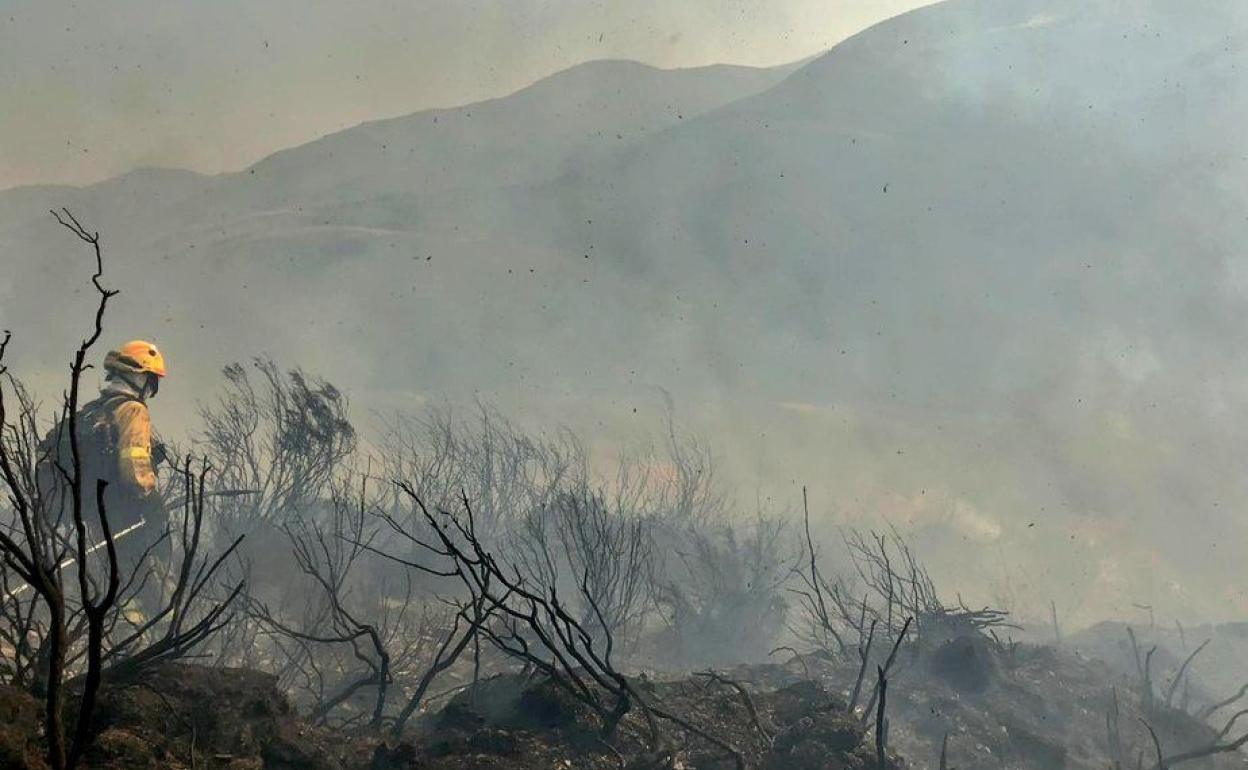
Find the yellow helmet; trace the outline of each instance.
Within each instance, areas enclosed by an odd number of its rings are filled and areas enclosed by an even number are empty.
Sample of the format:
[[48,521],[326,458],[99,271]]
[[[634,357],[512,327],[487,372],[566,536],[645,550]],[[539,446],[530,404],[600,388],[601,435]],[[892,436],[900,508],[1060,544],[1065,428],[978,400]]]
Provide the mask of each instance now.
[[165,362],[162,355],[155,345],[143,340],[132,340],[109,352],[104,360],[104,368],[109,371],[113,371],[125,373],[151,373],[163,378],[166,374]]

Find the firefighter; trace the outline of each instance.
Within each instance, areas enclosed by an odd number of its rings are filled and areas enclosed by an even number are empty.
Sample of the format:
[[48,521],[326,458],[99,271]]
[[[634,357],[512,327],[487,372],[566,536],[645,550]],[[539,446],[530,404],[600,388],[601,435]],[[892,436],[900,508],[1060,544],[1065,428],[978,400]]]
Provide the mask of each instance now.
[[105,401],[105,415],[111,424],[115,446],[117,465],[116,482],[126,495],[141,500],[156,494],[156,476],[153,460],[153,441],[147,401],[157,394],[161,380],[166,374],[163,356],[153,344],[140,340],[133,340],[108,353],[104,362],[106,377],[100,399]]
[[158,393],[161,380],[166,374],[164,358],[156,346],[144,340],[132,340],[109,352],[104,361],[106,376],[100,397],[97,421],[103,422],[101,436],[107,443],[103,448],[105,464],[103,478],[110,483],[105,491],[105,507],[113,532],[117,533],[141,523],[141,527],[117,542],[122,564],[133,565],[144,549],[160,531],[164,522],[164,506],[157,484],[156,467],[163,458],[163,446],[153,443],[151,423],[147,402]]
[[[104,362],[105,378],[99,397],[82,407],[76,418],[85,520],[95,542],[101,539],[96,501],[97,479],[107,482],[104,494],[105,512],[116,542],[123,580],[137,568],[139,559],[163,529],[166,515],[157,482],[156,468],[164,457],[163,445],[153,442],[148,401],[157,394],[166,369],[162,354],[153,343],[134,339],[107,353]],[[46,440],[50,446],[44,457],[57,459],[63,469],[72,463],[67,430],[59,426]],[[50,511],[60,527],[71,526],[67,487],[60,482]]]

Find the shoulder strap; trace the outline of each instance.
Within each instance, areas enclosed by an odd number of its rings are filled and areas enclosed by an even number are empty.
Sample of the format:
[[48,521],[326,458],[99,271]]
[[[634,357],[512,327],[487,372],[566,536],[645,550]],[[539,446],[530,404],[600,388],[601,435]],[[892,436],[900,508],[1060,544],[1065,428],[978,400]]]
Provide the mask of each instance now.
[[115,447],[117,440],[117,427],[114,415],[118,407],[127,402],[141,403],[140,399],[132,395],[124,393],[106,393],[84,406],[79,415],[79,429],[95,435],[99,439],[105,439],[108,445],[96,447],[106,451]]
[[111,416],[118,407],[127,402],[131,402],[142,403],[138,397],[130,394],[113,392],[111,393],[103,394],[83,408],[83,412],[91,414],[102,412]]

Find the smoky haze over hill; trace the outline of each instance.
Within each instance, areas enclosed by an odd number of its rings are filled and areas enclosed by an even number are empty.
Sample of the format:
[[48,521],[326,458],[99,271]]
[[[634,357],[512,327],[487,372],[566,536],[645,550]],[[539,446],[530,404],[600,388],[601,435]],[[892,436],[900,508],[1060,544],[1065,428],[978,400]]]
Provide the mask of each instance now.
[[1248,11],[1233,3],[950,1],[879,24],[801,66],[762,70],[733,67],[664,71],[617,60],[581,65],[500,100],[366,124],[272,156],[235,175],[143,170],[88,188],[22,188],[0,193],[0,326],[18,331],[12,350],[17,368],[51,384],[88,313],[86,264],[45,212],[63,204],[103,233],[116,300],[109,336],[155,335],[176,371],[155,409],[157,420],[185,429],[196,401],[210,398],[222,364],[265,352],[323,375],[347,390],[359,416],[480,395],[532,424],[566,423],[606,447],[653,427],[669,393],[679,416],[718,447],[743,509],[796,503],[803,483],[824,522],[890,521],[910,532],[942,585],[976,603],[1006,596],[1023,614],[1037,614],[1059,595],[1070,623],[1133,614],[1132,603],[1153,604],[1159,617],[1242,618],[1244,576],[1232,544],[1245,540],[1246,315],[1245,206]]

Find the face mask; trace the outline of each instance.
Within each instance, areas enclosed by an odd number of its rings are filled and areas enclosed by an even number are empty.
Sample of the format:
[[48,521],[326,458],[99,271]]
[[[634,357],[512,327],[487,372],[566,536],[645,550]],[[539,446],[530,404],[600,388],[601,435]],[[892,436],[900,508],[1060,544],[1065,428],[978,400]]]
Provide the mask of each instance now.
[[146,380],[144,390],[145,394],[145,398],[151,398],[157,395],[159,388],[159,377],[149,374]]

